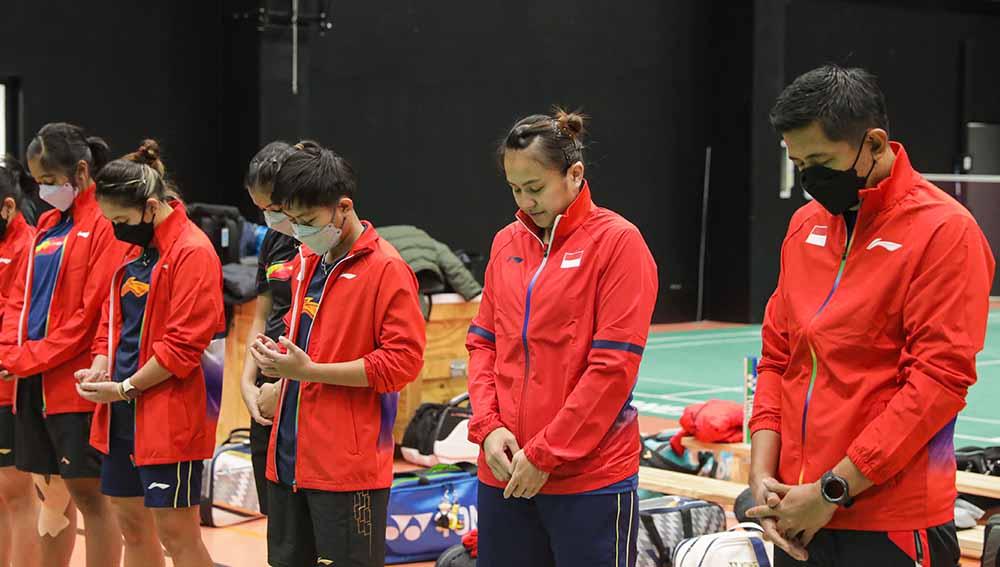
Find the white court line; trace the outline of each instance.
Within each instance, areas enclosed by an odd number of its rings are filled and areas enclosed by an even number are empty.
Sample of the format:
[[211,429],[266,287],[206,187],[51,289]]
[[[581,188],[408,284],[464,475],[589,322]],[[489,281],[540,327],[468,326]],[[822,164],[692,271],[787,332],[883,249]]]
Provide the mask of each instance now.
[[662,337],[658,336],[649,338],[646,344],[654,344],[676,342],[708,339],[753,336],[760,337],[760,330],[755,331],[724,332],[714,333],[709,333],[693,335],[688,333],[679,333],[675,336]]
[[[660,384],[693,387],[695,388],[716,387],[711,384],[699,383],[688,381],[677,380],[656,378],[640,376],[638,379],[639,382],[648,382]],[[725,388],[725,391],[741,392],[743,388],[735,387],[730,387],[718,386],[718,388]]]
[[978,423],[982,423],[996,425],[1000,425],[1000,420],[996,419],[988,418],[982,418],[967,416],[960,415],[956,418],[960,421],[966,421]]
[[633,396],[647,398],[651,398],[660,400],[690,404],[699,404],[707,402],[709,400],[701,399],[697,399],[682,397],[678,395],[658,394],[647,394],[640,392],[633,392]]
[[752,337],[723,339],[718,339],[702,341],[692,341],[647,345],[646,350],[662,350],[691,347],[700,346],[711,346],[725,344],[759,342],[761,337],[758,335]]
[[987,443],[1000,443],[1000,437],[987,438],[985,437],[965,435],[956,433],[953,438],[960,439],[980,442]]
[[715,388],[707,388],[699,390],[693,390],[680,392],[673,394],[658,394],[639,392],[634,392],[635,395],[641,395],[645,397],[668,399],[672,399],[678,396],[686,397],[695,396],[701,396],[707,394],[714,394],[732,391],[728,388],[724,387],[717,387]]
[[976,366],[979,367],[984,367],[1000,365],[1000,360],[991,360],[987,361],[977,362]]

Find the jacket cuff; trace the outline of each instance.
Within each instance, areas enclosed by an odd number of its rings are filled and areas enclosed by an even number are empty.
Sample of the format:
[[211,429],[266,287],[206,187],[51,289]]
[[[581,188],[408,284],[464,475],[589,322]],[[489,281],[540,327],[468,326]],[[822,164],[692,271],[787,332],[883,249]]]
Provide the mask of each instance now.
[[870,450],[856,440],[848,449],[847,454],[848,459],[856,466],[863,475],[867,479],[877,486],[882,484],[890,479],[880,471],[886,468],[877,462],[877,456]]
[[470,420],[469,429],[468,440],[473,443],[480,446],[484,443],[485,439],[494,431],[505,426],[497,414],[493,413],[483,417],[475,416]]
[[779,434],[781,433],[781,421],[780,417],[769,417],[751,420],[749,426],[751,437],[759,431],[763,431],[765,430],[772,431]]
[[531,441],[523,450],[526,458],[537,468],[547,473],[552,473],[561,463],[551,452],[544,450],[539,442]]
[[191,374],[195,366],[187,365],[183,364],[178,358],[173,355],[172,351],[161,342],[154,342],[151,349],[159,364],[172,374],[175,378],[185,378]]

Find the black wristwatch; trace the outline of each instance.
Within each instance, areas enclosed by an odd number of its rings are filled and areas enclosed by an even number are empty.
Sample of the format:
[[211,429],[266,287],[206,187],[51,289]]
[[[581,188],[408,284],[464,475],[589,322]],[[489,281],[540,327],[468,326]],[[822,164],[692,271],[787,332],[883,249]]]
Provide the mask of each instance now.
[[846,508],[850,508],[854,503],[853,499],[850,495],[850,489],[847,480],[829,471],[824,474],[820,480],[821,493],[823,497],[827,502]]

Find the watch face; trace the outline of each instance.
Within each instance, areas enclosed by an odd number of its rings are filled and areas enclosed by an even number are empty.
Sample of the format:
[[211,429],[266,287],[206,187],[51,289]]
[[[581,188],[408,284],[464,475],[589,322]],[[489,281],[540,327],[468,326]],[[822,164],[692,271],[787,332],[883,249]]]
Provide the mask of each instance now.
[[829,478],[823,486],[823,492],[831,501],[838,501],[844,498],[845,494],[845,487],[843,482],[834,477],[835,478]]

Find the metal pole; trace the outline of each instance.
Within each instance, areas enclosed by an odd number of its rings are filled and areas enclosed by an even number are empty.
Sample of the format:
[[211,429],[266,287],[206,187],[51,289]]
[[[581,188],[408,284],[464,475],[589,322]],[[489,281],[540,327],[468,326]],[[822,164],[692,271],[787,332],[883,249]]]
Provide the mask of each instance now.
[[1000,175],[986,175],[964,174],[937,174],[932,173],[928,174],[923,174],[924,178],[930,181],[966,183],[1000,183]]
[[292,0],[292,13],[291,17],[292,37],[292,94],[298,94],[298,34],[299,0]]
[[704,294],[705,274],[707,231],[707,219],[709,200],[710,172],[711,158],[711,147],[707,146],[705,153],[705,162],[703,188],[703,196],[701,222],[701,231],[698,286],[698,293],[697,312],[696,321],[703,321],[704,305]]

